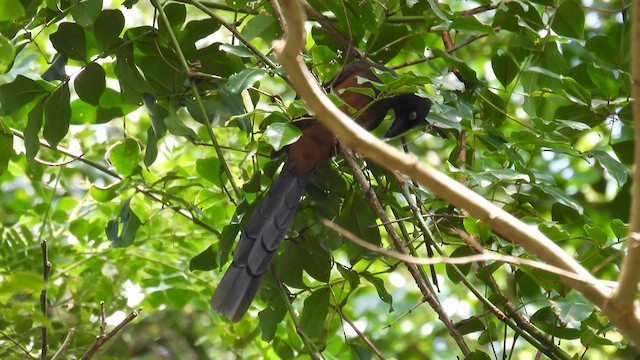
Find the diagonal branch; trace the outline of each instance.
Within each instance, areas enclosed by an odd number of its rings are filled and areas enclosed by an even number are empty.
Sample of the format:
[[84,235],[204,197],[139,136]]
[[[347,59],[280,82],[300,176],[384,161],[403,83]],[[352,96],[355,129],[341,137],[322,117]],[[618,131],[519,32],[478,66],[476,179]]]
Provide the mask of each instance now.
[[[356,179],[366,194],[368,200],[372,208],[378,217],[382,222],[393,243],[399,254],[405,256],[409,259],[414,259],[408,255],[407,247],[395,230],[390,220],[381,205],[376,194],[371,187],[354,158],[352,151],[344,146],[341,146],[342,151],[353,170]],[[429,285],[426,277],[419,267],[415,263],[398,259],[403,261],[421,291],[424,301],[428,302],[431,307],[437,314],[441,321],[445,325],[465,356],[469,354],[470,350],[466,344],[464,338],[458,329],[456,325],[447,314],[435,295],[433,290]]]
[[640,0],[634,0],[633,2],[631,40],[632,68],[632,88],[634,101],[633,102],[633,117],[635,120],[635,136],[634,161],[635,163],[633,177],[634,182],[632,192],[631,218],[630,225],[627,254],[623,261],[619,279],[620,285],[613,296],[613,301],[618,302],[623,306],[626,313],[633,315],[640,279],[640,54]]

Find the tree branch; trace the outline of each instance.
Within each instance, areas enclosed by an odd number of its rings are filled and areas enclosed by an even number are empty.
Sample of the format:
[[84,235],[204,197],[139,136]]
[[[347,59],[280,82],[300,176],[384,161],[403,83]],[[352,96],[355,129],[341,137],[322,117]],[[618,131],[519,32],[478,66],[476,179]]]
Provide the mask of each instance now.
[[56,353],[52,356],[51,360],[56,360],[60,359],[60,358],[68,348],[70,344],[72,338],[75,333],[75,328],[71,328],[68,332],[66,337],[62,344]]
[[633,0],[631,39],[632,75],[633,112],[633,117],[635,121],[635,137],[633,181],[632,197],[630,225],[627,251],[627,255],[623,260],[619,280],[620,285],[614,294],[612,300],[620,305],[625,313],[633,316],[636,307],[638,287],[640,280],[640,54],[640,0]]
[[289,31],[286,35],[286,40],[274,42],[274,48],[291,82],[299,95],[315,113],[317,119],[330,129],[348,146],[365,155],[373,161],[390,170],[400,171],[452,204],[463,209],[486,224],[503,237],[519,244],[548,264],[573,274],[584,281],[565,277],[561,278],[564,283],[579,291],[595,305],[601,308],[603,312],[630,341],[640,344],[640,316],[631,316],[627,313],[621,316],[619,307],[608,300],[612,290],[604,286],[572,257],[535,227],[524,223],[468,188],[429,166],[420,162],[415,156],[407,156],[381,141],[357,125],[345,114],[340,111],[323,93],[299,55],[304,47],[304,13],[300,2],[295,0],[281,0],[282,7]]
[[[415,259],[407,254],[407,247],[395,230],[390,220],[381,205],[376,194],[371,187],[354,158],[352,151],[341,144],[341,149],[344,154],[346,159],[352,168],[356,179],[367,195],[366,196],[373,210],[381,221],[399,254],[403,255],[408,259]],[[420,268],[413,262],[409,262],[399,259],[404,262],[407,268],[414,279],[423,296],[423,300],[427,302],[436,313],[442,322],[447,328],[452,337],[465,356],[469,354],[470,350],[461,334],[455,324],[447,314],[435,295],[426,278]],[[337,229],[331,228],[335,231]]]
[[104,302],[101,302],[101,314],[100,335],[97,336],[95,341],[92,345],[82,357],[81,360],[86,360],[91,358],[99,350],[101,346],[120,332],[123,328],[137,317],[142,310],[142,307],[139,308],[133,311],[118,324],[113,330],[106,334],[106,324],[104,310]]

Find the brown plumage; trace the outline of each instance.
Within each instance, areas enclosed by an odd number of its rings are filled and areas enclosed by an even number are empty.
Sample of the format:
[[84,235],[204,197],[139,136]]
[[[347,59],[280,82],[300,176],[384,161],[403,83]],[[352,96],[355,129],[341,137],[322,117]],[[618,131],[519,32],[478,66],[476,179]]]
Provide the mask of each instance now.
[[[258,206],[250,216],[247,227],[241,236],[234,253],[234,258],[213,296],[211,305],[214,310],[236,323],[242,318],[251,304],[259,287],[261,278],[269,266],[297,210],[300,199],[313,170],[336,154],[337,145],[334,135],[320,123],[315,121],[302,128],[303,134],[297,142],[287,148],[288,158],[282,171]],[[346,66],[325,86],[327,90],[331,89],[338,94],[345,104],[340,109],[348,114],[350,109],[354,109],[358,115],[354,120],[365,129],[372,130],[379,126],[388,111],[393,110],[395,114],[394,122],[384,137],[394,137],[414,127],[424,120],[430,109],[431,102],[414,94],[400,94],[390,98],[380,99],[372,103],[373,99],[361,93],[347,90],[348,88],[361,87],[373,88],[370,83],[358,84],[358,77],[379,81],[371,70],[371,66],[398,76],[394,71],[385,67],[365,61],[359,61]]]

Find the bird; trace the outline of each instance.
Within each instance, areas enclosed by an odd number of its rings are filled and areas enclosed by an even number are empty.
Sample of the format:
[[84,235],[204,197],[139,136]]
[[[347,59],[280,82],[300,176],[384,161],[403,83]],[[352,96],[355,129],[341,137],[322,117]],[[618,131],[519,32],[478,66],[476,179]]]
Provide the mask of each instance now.
[[[234,322],[240,321],[248,310],[259,288],[262,277],[269,267],[296,213],[307,184],[316,168],[337,154],[337,141],[333,133],[317,120],[301,122],[302,135],[297,141],[286,148],[287,158],[281,171],[259,204],[250,215],[246,228],[241,234],[233,255],[233,259],[212,297],[211,306],[213,310]],[[424,121],[431,108],[431,101],[412,93],[403,93],[377,99],[379,94],[370,81],[380,82],[372,68],[399,76],[395,71],[382,65],[366,60],[360,60],[347,65],[331,80],[323,85],[326,91],[332,91],[338,95],[343,102],[340,109],[347,114],[349,110],[355,110],[354,120],[363,128],[370,131],[378,127],[391,109],[396,117],[383,137],[389,138],[399,136]],[[349,88],[366,87],[374,89],[375,99],[363,93],[348,90]]]

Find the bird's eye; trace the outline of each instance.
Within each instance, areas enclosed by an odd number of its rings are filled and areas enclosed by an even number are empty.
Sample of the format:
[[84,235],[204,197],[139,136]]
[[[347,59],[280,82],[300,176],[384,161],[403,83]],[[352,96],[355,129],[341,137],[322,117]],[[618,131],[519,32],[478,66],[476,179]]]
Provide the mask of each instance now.
[[417,113],[414,111],[413,111],[409,113],[409,119],[413,121],[417,119]]

